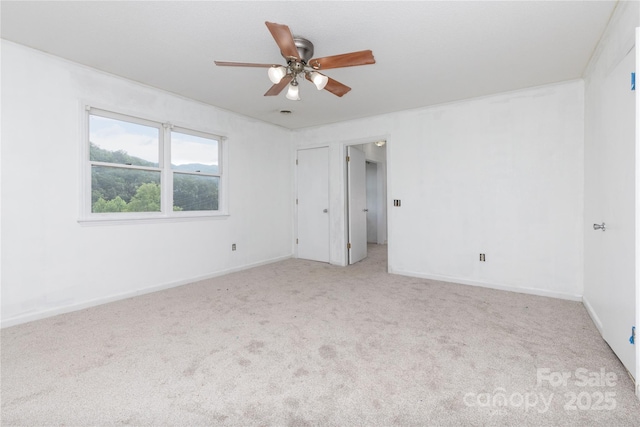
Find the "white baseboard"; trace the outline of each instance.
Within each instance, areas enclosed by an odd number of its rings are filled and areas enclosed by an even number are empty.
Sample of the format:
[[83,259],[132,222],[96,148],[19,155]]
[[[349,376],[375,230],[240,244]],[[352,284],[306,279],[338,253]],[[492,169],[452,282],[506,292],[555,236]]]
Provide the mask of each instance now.
[[291,255],[275,258],[246,265],[216,272],[210,274],[177,281],[134,290],[110,296],[98,298],[78,303],[32,312],[21,314],[1,321],[0,327],[5,328],[66,313],[72,312],[116,301],[159,291],[176,287],[245,270],[252,268],[285,260],[291,258]]
[[518,287],[471,280],[453,277],[425,274],[407,271],[389,269],[389,273],[401,275],[451,283],[467,285],[506,291],[542,296],[561,299],[581,302],[583,299],[582,295],[557,292],[533,288],[524,288]]
[[603,330],[602,323],[599,318],[592,306],[586,297],[583,296],[582,300],[587,312],[588,313],[599,332],[602,337],[603,335]]

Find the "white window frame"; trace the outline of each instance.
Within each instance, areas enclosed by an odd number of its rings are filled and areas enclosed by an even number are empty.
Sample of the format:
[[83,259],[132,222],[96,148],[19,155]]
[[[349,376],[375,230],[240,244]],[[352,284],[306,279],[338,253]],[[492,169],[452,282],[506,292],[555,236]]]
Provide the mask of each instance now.
[[171,169],[171,165],[169,160],[165,171],[168,175],[165,180],[167,183],[167,189],[166,196],[168,197],[167,201],[173,210],[173,177],[175,173],[186,175],[217,177],[219,178],[218,191],[218,211],[172,211],[173,216],[180,217],[184,216],[191,217],[200,212],[199,216],[211,216],[211,212],[219,212],[222,208],[221,204],[223,191],[222,187],[223,159],[222,153],[223,137],[218,136],[207,133],[194,130],[180,126],[167,125],[169,135],[168,142],[165,146],[165,156],[171,160],[171,140],[170,136],[171,132],[176,132],[199,137],[216,140],[218,143],[218,173],[214,174],[210,173],[203,173],[185,172]]
[[[81,190],[79,223],[88,225],[97,224],[114,224],[146,222],[158,222],[221,218],[229,217],[226,200],[227,190],[227,181],[225,176],[227,160],[226,137],[213,133],[194,129],[189,126],[180,126],[169,123],[117,112],[108,109],[96,108],[86,105],[83,112],[83,131],[81,157],[81,177],[82,181]],[[218,144],[218,173],[186,173],[192,175],[218,177],[218,210],[200,211],[173,211],[173,175],[175,171],[171,167],[171,135],[173,131],[190,135],[216,140]],[[139,170],[146,170],[160,173],[161,205],[161,212],[136,212],[96,213],[92,212],[92,166],[99,166]],[[159,130],[159,156],[158,167],[127,165],[90,161],[90,119],[92,115],[138,124],[155,128]]]

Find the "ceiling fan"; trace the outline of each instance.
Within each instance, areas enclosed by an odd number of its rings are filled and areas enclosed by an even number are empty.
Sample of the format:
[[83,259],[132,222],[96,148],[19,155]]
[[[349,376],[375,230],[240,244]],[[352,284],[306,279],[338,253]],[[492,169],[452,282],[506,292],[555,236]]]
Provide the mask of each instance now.
[[234,62],[215,61],[216,66],[258,67],[269,68],[268,75],[273,85],[263,96],[275,96],[281,93],[285,87],[289,86],[286,97],[291,100],[299,100],[298,79],[303,77],[315,84],[318,90],[324,89],[339,97],[349,92],[351,88],[319,72],[321,70],[371,64],[376,63],[371,50],[367,50],[313,59],[314,47],[309,40],[299,37],[294,37],[287,25],[265,22],[288,65],[246,63]]

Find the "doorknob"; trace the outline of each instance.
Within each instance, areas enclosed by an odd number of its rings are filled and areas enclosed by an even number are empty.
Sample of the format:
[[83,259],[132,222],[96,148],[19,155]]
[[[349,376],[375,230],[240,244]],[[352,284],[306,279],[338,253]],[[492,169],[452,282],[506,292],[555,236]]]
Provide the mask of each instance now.
[[606,227],[604,222],[601,224],[593,224],[593,229],[595,230],[599,230],[600,228],[603,232],[606,231]]
[[326,209],[323,209],[323,213],[328,213],[328,209],[324,208]]

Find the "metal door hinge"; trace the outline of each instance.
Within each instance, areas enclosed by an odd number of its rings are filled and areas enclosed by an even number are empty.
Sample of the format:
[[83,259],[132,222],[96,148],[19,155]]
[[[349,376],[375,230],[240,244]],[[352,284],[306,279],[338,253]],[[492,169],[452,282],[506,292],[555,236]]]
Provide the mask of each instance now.
[[296,239],[296,244],[298,244],[298,239]]
[[351,243],[348,243],[347,245],[347,249],[351,249],[352,245],[351,247]]
[[296,199],[296,205],[298,205],[298,199]]
[[298,159],[296,159],[296,165],[298,165]]
[[349,162],[350,160],[350,156],[346,156],[346,161]]

